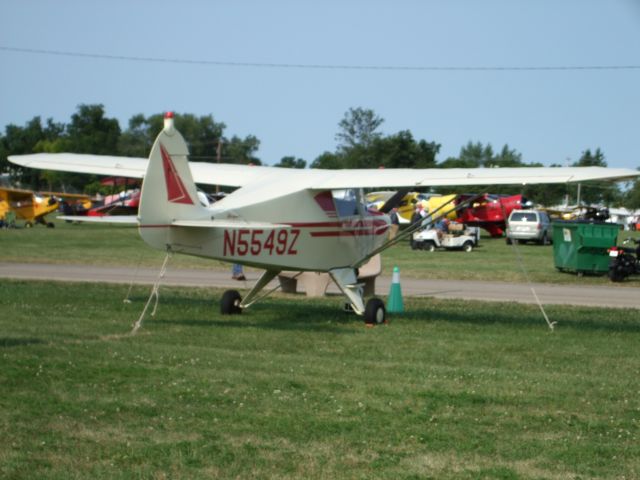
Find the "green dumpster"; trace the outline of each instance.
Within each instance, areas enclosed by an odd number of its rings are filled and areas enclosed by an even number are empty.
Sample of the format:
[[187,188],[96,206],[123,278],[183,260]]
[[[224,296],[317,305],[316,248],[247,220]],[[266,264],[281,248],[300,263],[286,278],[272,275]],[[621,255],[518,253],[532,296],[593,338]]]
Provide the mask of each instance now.
[[609,262],[608,249],[617,244],[617,237],[619,229],[618,224],[604,223],[572,222],[557,221],[553,223],[553,246],[555,267],[561,271],[569,271],[579,273],[605,274],[608,270]]

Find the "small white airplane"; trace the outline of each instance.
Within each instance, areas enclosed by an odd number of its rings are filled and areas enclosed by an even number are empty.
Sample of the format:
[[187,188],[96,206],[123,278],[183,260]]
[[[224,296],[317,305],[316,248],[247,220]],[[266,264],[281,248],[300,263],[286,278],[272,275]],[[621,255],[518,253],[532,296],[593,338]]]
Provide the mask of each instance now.
[[[221,300],[221,313],[237,314],[257,300],[258,293],[282,270],[328,272],[345,296],[356,314],[363,315],[367,324],[384,323],[386,315],[384,304],[379,298],[370,298],[365,305],[361,286],[357,281],[357,269],[370,258],[395,242],[388,240],[389,215],[367,210],[362,189],[389,187],[411,188],[431,186],[560,183],[607,179],[612,180],[633,179],[640,175],[639,171],[597,167],[567,168],[407,169],[321,170],[188,162],[188,145],[174,126],[173,114],[168,113],[148,159],[76,154],[40,154],[9,156],[11,162],[26,167],[138,178],[144,178],[139,209],[137,218],[116,218],[110,220],[138,222],[140,234],[147,244],[161,250],[217,259],[263,269],[264,273],[244,298],[235,290],[226,291]],[[220,201],[207,205],[198,194],[195,183],[241,187]]]

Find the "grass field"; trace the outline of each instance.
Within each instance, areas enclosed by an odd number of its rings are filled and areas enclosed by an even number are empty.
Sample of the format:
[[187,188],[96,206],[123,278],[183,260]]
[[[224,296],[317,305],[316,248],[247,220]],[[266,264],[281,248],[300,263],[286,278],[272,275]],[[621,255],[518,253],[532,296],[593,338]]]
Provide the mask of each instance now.
[[[479,248],[468,254],[458,251],[440,251],[432,253],[410,250],[407,241],[383,252],[383,273],[390,276],[393,266],[399,266],[403,276],[432,279],[437,278],[523,282],[529,277],[533,282],[612,285],[606,276],[592,276],[578,277],[572,274],[558,272],[554,267],[552,246],[522,245],[515,247],[506,245],[504,239],[494,239],[482,237]],[[57,220],[55,230],[38,227],[30,229],[0,230],[0,261],[20,262],[73,263],[108,265],[130,265],[133,269],[137,265],[160,266],[164,256],[162,252],[151,249],[140,239],[136,228],[117,226],[85,225],[72,225]],[[221,262],[177,255],[172,260],[172,268],[214,268],[229,269],[228,265]],[[632,277],[625,281],[625,285],[640,285],[640,278]],[[634,234],[624,232],[619,235],[620,240]]]
[[156,318],[148,318],[136,337],[127,335],[142,309],[149,289],[135,289],[131,305],[122,302],[128,286],[0,281],[0,386],[0,477],[11,479],[249,478],[528,479],[640,478],[640,330],[636,311],[548,306],[560,326],[551,334],[534,306],[405,298],[410,313],[394,317],[389,325],[367,330],[358,319],[336,310],[335,298],[308,301],[284,296],[267,300],[240,316],[221,317],[215,308],[221,292],[215,290],[164,288]]

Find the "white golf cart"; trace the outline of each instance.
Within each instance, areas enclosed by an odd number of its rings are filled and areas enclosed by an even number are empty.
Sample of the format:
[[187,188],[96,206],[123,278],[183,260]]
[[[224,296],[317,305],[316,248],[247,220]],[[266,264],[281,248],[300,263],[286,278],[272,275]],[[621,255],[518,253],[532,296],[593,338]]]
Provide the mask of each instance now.
[[426,250],[432,252],[438,248],[463,250],[461,251],[470,252],[478,245],[480,237],[480,231],[479,227],[471,227],[456,223],[451,223],[446,233],[433,228],[424,229],[414,233],[411,243],[412,249]]

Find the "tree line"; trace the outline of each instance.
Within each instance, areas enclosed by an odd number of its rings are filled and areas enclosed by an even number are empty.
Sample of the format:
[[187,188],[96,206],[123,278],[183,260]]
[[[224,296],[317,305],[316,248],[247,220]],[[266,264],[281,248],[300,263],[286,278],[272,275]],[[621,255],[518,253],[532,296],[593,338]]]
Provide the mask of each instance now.
[[[0,136],[0,173],[9,173],[13,181],[26,188],[94,193],[102,188],[97,177],[71,173],[43,171],[22,168],[8,162],[7,155],[14,154],[72,152],[123,156],[146,157],[163,123],[163,114],[147,116],[139,113],[130,119],[126,129],[122,130],[117,119],[106,117],[103,104],[92,105],[79,105],[68,123],[59,123],[35,117],[23,126],[8,125]],[[469,142],[461,148],[459,155],[438,162],[436,158],[442,146],[438,142],[416,139],[408,129],[385,135],[379,129],[385,121],[372,110],[361,108],[350,108],[338,124],[336,150],[323,152],[308,165],[313,168],[485,168],[542,166],[541,163],[525,163],[520,153],[506,145],[496,152],[490,144],[484,145],[480,142]],[[251,134],[243,138],[225,134],[226,125],[209,115],[197,117],[191,114],[175,114],[175,123],[189,144],[192,160],[261,165],[261,160],[256,156],[261,141]],[[576,185],[494,186],[444,187],[432,190],[436,193],[465,192],[482,192],[512,194],[520,193],[535,202],[550,205],[561,203],[567,194],[574,203],[577,193]],[[617,185],[604,182],[591,182],[581,186],[582,203],[640,208],[640,182],[636,181],[630,189],[623,191]],[[607,166],[604,153],[597,148],[584,150],[579,159],[572,166]],[[274,166],[286,168],[307,168],[307,160],[294,156],[285,156]]]

